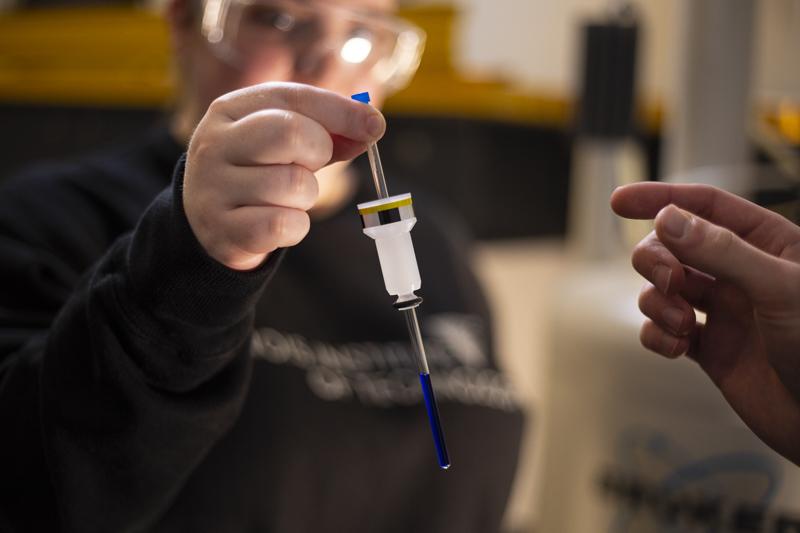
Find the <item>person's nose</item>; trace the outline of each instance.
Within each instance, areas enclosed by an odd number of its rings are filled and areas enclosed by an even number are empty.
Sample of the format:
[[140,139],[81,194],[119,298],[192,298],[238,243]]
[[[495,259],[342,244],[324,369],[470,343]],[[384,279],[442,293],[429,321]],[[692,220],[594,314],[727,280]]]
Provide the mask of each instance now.
[[320,86],[330,82],[336,77],[336,69],[339,60],[337,56],[337,52],[334,47],[326,43],[319,43],[315,46],[309,48],[298,53],[294,65],[294,77],[293,81]]
[[344,80],[347,76],[340,53],[340,46],[333,35],[329,35],[327,39],[318,41],[315,47],[308,49],[297,55],[294,65],[294,81],[318,86],[334,91]]
[[339,75],[340,60],[337,39],[343,30],[340,23],[330,20],[320,20],[304,36],[304,46],[297,47],[294,65],[294,81],[319,86],[325,87],[336,82]]

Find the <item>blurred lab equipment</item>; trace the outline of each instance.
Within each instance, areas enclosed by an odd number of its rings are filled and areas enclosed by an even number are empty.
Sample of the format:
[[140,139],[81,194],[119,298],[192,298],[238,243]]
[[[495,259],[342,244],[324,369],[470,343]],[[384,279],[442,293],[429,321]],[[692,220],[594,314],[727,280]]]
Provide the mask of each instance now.
[[[550,391],[545,416],[545,454],[538,529],[544,533],[702,531],[800,531],[800,471],[761,442],[735,414],[702,371],[686,357],[673,362],[650,353],[640,345],[638,331],[643,319],[636,304],[642,281],[630,266],[622,227],[608,208],[608,197],[613,188],[637,178],[622,161],[624,133],[586,126],[599,122],[593,115],[625,117],[616,107],[629,88],[614,87],[609,78],[633,80],[635,76],[620,76],[618,69],[635,54],[635,21],[624,11],[584,29],[583,93],[571,189],[569,241],[573,262],[551,294],[550,347],[547,376]],[[685,76],[679,76],[677,92],[689,106],[678,110],[666,132],[671,149],[666,163],[676,181],[712,176],[717,185],[740,192],[753,192],[755,171],[721,172],[721,164],[740,169],[747,160],[747,108],[749,56],[753,1],[686,0],[681,2],[682,21],[690,35],[678,61]],[[721,78],[707,75],[711,67]],[[630,111],[634,99],[623,102]],[[696,167],[714,164],[700,172]]]
[[582,84],[579,96],[579,108],[573,144],[568,223],[569,246],[575,259],[596,260],[618,256],[622,250],[618,229],[619,221],[609,212],[607,199],[616,186],[644,179],[644,162],[640,149],[632,137],[634,126],[634,95],[638,28],[636,14],[627,7],[622,9],[609,20],[588,23],[583,30],[583,56]]

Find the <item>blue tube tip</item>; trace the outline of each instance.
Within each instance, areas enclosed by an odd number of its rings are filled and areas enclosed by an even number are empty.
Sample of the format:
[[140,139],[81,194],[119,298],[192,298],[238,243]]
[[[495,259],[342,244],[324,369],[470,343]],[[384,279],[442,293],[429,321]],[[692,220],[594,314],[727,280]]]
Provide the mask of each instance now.
[[371,100],[368,92],[360,92],[362,93],[358,93],[351,95],[351,99],[367,104],[369,104]]
[[429,373],[420,373],[419,375],[426,407],[433,436],[439,466],[444,470],[450,468],[450,462],[443,430],[441,424],[438,407],[432,386]]

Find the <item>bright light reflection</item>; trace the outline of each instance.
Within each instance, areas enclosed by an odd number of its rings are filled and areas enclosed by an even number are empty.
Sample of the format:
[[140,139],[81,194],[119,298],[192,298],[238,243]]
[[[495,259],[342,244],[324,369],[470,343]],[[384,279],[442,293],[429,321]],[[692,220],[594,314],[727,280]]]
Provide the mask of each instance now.
[[352,37],[342,47],[340,54],[343,60],[349,63],[357,64],[362,62],[367,58],[371,51],[372,45],[370,41],[362,37]]

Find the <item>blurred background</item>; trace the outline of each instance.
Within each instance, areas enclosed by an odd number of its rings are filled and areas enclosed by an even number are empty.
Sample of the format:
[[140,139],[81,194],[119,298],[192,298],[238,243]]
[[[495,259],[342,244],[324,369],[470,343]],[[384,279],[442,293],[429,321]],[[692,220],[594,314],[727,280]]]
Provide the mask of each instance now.
[[[413,84],[386,102],[389,130],[381,146],[385,169],[437,194],[465,217],[477,242],[474,261],[494,308],[499,352],[530,417],[516,484],[505,522],[509,532],[800,531],[800,471],[762,445],[735,416],[702,373],[688,361],[665,361],[638,346],[639,313],[635,303],[641,283],[628,264],[631,246],[650,230],[648,223],[620,223],[608,209],[608,196],[616,185],[643,180],[708,182],[741,194],[798,222],[800,165],[800,0],[660,0],[638,1],[564,0],[422,0],[402,2],[402,14],[428,31],[428,48]],[[132,139],[164,117],[173,93],[168,37],[157,4],[106,0],[0,0],[0,177],[31,163],[93,151]]]

